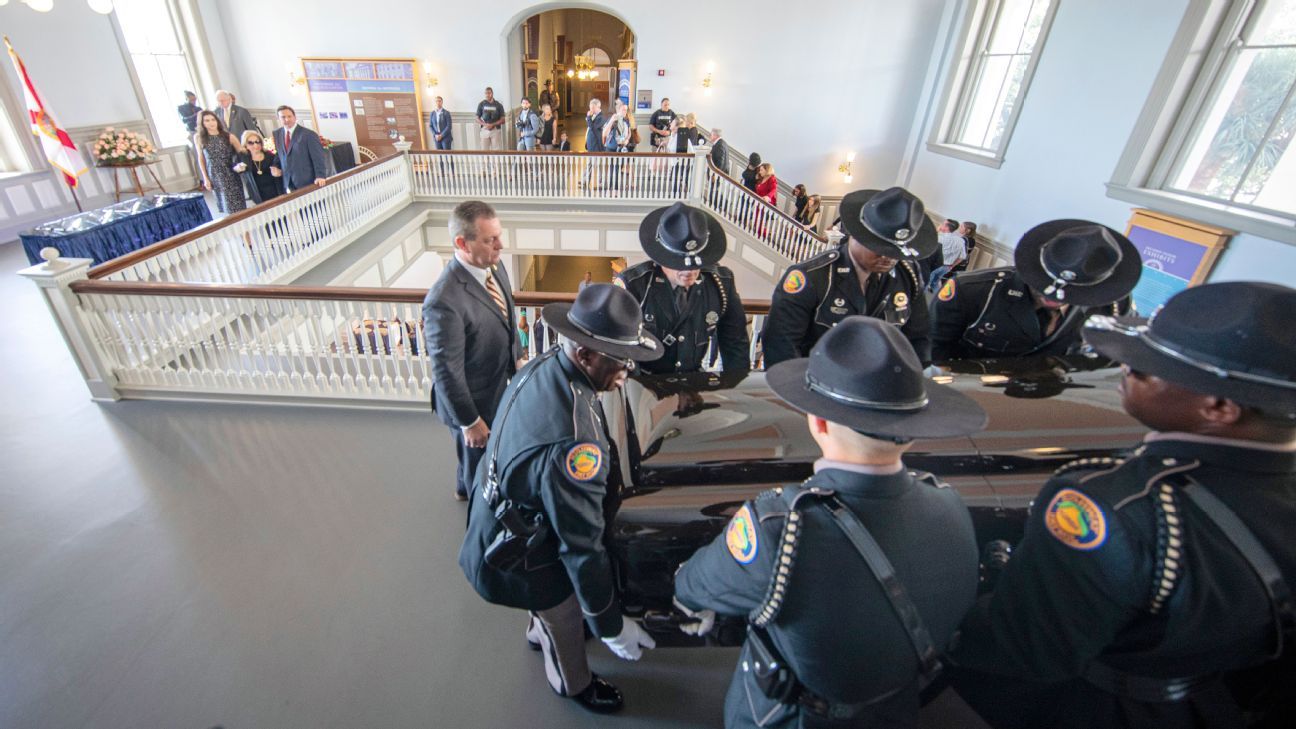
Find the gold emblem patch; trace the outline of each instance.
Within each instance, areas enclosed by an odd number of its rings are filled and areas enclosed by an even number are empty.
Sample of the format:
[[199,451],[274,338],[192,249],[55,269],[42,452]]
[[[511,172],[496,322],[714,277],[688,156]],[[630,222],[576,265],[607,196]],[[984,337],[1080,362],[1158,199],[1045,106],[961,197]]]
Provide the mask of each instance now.
[[955,279],[952,278],[947,280],[938,293],[938,299],[941,301],[951,301],[955,296]]
[[788,273],[782,286],[783,290],[789,294],[794,294],[799,292],[804,289],[806,282],[805,276],[801,271],[793,270]]
[[893,298],[894,306],[898,309],[902,309],[907,307],[909,302],[907,294],[903,292],[897,292]]
[[1080,550],[1094,550],[1104,543],[1107,534],[1104,516],[1099,506],[1084,494],[1074,489],[1062,489],[1050,501],[1044,515],[1045,525],[1052,536],[1067,546]]
[[588,481],[592,479],[598,474],[602,461],[602,452],[598,445],[591,443],[582,443],[576,445],[569,450],[566,459],[566,469],[569,477],[577,481]]
[[758,540],[754,519],[749,507],[745,503],[734,516],[727,528],[725,538],[727,548],[735,560],[742,564],[748,564],[754,560],[758,551]]

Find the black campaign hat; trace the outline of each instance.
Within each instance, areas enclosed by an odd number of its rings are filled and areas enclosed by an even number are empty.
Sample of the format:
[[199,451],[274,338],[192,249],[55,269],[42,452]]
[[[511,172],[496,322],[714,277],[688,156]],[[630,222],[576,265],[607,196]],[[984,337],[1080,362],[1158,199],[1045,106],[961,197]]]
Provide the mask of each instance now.
[[839,205],[841,224],[847,234],[875,253],[894,258],[922,259],[933,253],[939,244],[935,226],[927,216],[923,202],[903,187],[893,187],[886,190],[861,190],[847,194]]
[[658,359],[664,354],[664,347],[657,338],[643,330],[641,311],[633,296],[621,288],[608,284],[593,284],[581,291],[573,303],[561,302],[548,304],[542,308],[542,317],[550,328],[580,345],[617,358],[629,358],[638,361],[650,361]]
[[656,263],[667,268],[679,270],[693,270],[717,263],[724,255],[727,249],[727,237],[720,221],[705,211],[677,202],[670,206],[656,209],[648,214],[641,223],[639,231],[640,242],[646,254]]
[[938,438],[962,436],[984,429],[988,415],[975,401],[952,388],[925,379],[922,366],[911,345],[895,326],[873,318],[856,315],[847,318],[822,336],[812,349],[809,357],[780,362],[767,372],[767,383],[777,396],[799,410],[867,434],[896,438]]
[[1142,262],[1138,249],[1129,239],[1112,229],[1086,220],[1059,219],[1037,225],[1023,235],[1014,252],[1016,270],[1031,288],[1047,298],[1064,303],[1082,306],[1099,306],[1117,301],[1131,292],[1141,276]]
[[1150,320],[1091,317],[1084,330],[1084,339],[1097,351],[1132,368],[1196,390],[1281,415],[1296,416],[1296,322],[1296,289],[1274,284],[1250,282],[1229,282],[1192,287],[1174,295]]

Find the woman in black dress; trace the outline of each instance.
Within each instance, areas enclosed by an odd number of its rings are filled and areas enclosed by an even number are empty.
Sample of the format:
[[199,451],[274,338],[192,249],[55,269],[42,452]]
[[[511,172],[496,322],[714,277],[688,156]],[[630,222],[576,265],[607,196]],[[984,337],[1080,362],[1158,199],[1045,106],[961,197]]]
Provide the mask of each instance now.
[[555,136],[556,118],[549,104],[543,104],[541,116],[541,128],[537,137],[537,143],[540,150],[550,151],[554,150]]
[[243,133],[242,142],[245,151],[238,154],[232,171],[240,174],[249,196],[254,204],[261,204],[286,193],[282,173],[277,164],[277,157],[266,153],[264,139],[261,134],[254,130],[248,130]]
[[200,167],[203,177],[203,188],[214,191],[219,211],[231,213],[245,209],[245,197],[239,180],[232,168],[235,155],[243,151],[239,141],[229,132],[216,114],[210,111],[203,111],[199,117],[199,128],[194,137],[195,147],[203,163]]

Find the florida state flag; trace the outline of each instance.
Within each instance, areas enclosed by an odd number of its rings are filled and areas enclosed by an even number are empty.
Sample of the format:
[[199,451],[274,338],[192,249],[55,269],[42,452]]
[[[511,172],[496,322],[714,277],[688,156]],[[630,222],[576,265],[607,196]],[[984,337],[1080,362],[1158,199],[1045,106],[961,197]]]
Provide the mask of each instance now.
[[33,135],[38,137],[49,163],[62,173],[67,184],[74,189],[78,184],[78,177],[87,171],[69,135],[57,126],[54,120],[45,107],[21,60],[6,36],[4,41],[19,78],[22,82]]

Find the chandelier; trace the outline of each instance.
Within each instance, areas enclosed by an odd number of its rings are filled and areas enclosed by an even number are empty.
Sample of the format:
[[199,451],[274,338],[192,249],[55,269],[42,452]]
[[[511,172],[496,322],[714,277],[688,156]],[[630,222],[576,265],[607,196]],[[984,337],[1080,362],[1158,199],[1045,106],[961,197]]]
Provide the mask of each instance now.
[[575,70],[568,69],[567,73],[568,78],[573,77],[583,81],[598,77],[598,73],[595,69],[594,61],[591,57],[583,55],[576,55],[574,59]]
[[[38,12],[48,12],[52,10],[54,5],[54,0],[18,0],[23,4],[27,5],[31,9]],[[87,0],[89,7],[96,12],[103,14],[110,14],[113,10],[112,0]],[[0,6],[8,5],[9,0],[0,0]]]

